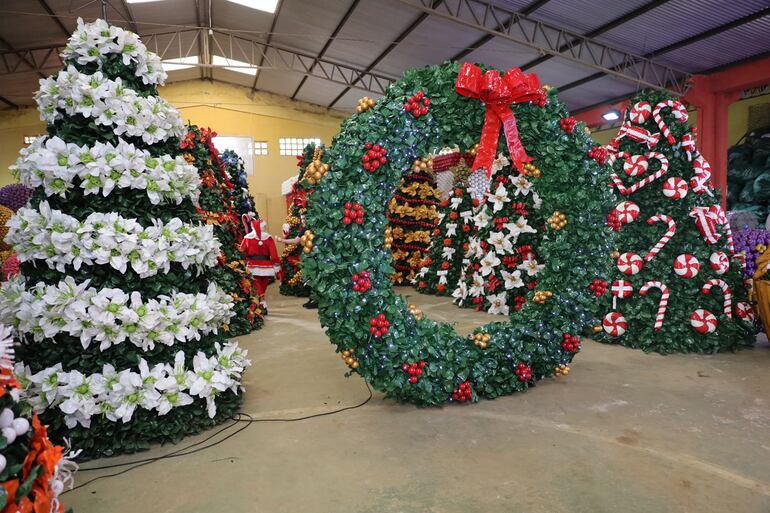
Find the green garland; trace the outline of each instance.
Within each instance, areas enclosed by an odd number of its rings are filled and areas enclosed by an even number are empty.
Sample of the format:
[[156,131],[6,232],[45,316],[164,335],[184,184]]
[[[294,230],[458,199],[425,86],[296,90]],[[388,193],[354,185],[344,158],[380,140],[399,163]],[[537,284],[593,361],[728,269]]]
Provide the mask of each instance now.
[[[534,293],[553,292],[543,305],[528,301],[523,310],[510,316],[510,323],[492,323],[476,330],[477,341],[457,335],[452,326],[411,315],[403,298],[393,292],[388,278],[393,271],[383,237],[387,223],[385,207],[413,160],[447,146],[473,147],[481,132],[486,107],[479,101],[460,96],[454,91],[459,64],[445,64],[407,72],[373,108],[346,120],[324,159],[332,168],[309,198],[308,225],[314,236],[312,251],[303,257],[303,266],[318,300],[321,323],[352,369],[389,397],[421,405],[440,405],[454,396],[457,400],[491,398],[527,389],[539,379],[561,373],[579,347],[570,340],[563,347],[564,333],[577,336],[594,327],[600,307],[587,285],[595,278],[605,276],[610,267],[611,232],[605,225],[604,214],[612,203],[608,183],[608,170],[586,157],[592,143],[582,129],[565,132],[559,121],[569,115],[552,88],[545,107],[521,103],[513,106],[524,146],[543,173],[538,183],[544,212],[562,211],[569,217],[569,225],[560,231],[548,231],[538,254],[546,264]],[[366,143],[376,143],[386,148],[388,163],[373,172],[361,168]],[[421,90],[431,99],[429,114],[417,118],[403,110],[408,98]],[[364,223],[344,226],[341,221],[346,202],[359,202],[365,213]],[[354,292],[352,274],[369,272],[372,287],[364,292]],[[479,341],[489,335],[485,348]],[[506,144],[500,136],[500,151]]]

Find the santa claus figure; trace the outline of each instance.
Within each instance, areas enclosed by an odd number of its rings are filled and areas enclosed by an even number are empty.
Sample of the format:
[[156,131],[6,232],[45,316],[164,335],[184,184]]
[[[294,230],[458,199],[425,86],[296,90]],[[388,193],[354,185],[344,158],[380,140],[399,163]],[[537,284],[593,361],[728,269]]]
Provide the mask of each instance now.
[[265,314],[267,313],[266,290],[271,278],[276,277],[279,281],[281,277],[280,259],[277,252],[274,240],[267,231],[267,225],[265,221],[260,219],[253,220],[245,214],[242,218],[247,232],[240,246],[240,250],[246,257],[246,266],[254,278],[254,286],[260,298],[260,304]]

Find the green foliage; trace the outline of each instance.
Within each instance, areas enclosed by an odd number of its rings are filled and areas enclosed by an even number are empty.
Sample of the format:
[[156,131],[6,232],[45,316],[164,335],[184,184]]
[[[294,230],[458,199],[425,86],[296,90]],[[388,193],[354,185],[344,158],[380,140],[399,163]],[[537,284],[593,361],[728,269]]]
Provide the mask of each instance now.
[[[605,227],[604,214],[611,205],[607,170],[585,156],[592,143],[580,127],[569,136],[560,127],[559,120],[568,114],[552,89],[545,107],[521,103],[513,106],[524,146],[543,172],[538,185],[544,212],[562,211],[571,219],[568,227],[557,232],[548,232],[539,254],[546,265],[540,276],[538,290],[550,290],[554,294],[543,306],[529,301],[521,311],[511,316],[510,323],[493,323],[479,329],[492,335],[487,349],[482,351],[448,325],[410,316],[405,301],[390,288],[388,276],[393,272],[388,251],[382,245],[387,221],[384,209],[405,172],[415,159],[447,146],[473,147],[481,132],[485,109],[480,101],[459,96],[454,88],[459,66],[456,62],[406,72],[404,79],[393,84],[374,108],[347,119],[324,159],[332,168],[309,199],[308,226],[315,235],[315,248],[303,258],[303,268],[318,299],[320,320],[338,351],[354,348],[359,367],[353,370],[389,397],[421,405],[444,404],[460,383],[470,381],[475,397],[491,398],[528,388],[536,380],[553,375],[557,365],[570,362],[574,354],[561,349],[562,333],[582,334],[594,326],[600,307],[587,288],[592,279],[606,275],[610,264],[611,232]],[[387,149],[389,163],[371,174],[360,166],[367,142],[379,144]],[[417,119],[403,111],[404,102],[420,89],[431,99],[430,113]],[[346,201],[360,202],[366,215],[364,224],[344,226],[340,222]],[[371,274],[372,289],[362,294],[352,290],[351,274],[365,270]],[[389,332],[379,339],[369,333],[370,319],[383,312],[390,322]],[[417,383],[411,384],[401,365],[422,360],[427,364]],[[513,370],[521,362],[532,368],[532,381],[520,382]]]
[[[673,200],[663,196],[661,188],[664,180],[670,177],[680,177],[689,183],[694,174],[694,166],[677,144],[671,145],[662,134],[660,140],[652,151],[663,153],[670,163],[665,176],[621,199],[635,202],[640,208],[639,218],[634,222],[623,226],[620,231],[616,248],[620,253],[633,252],[643,257],[658,241],[665,231],[665,223],[646,224],[647,219],[656,214],[669,215],[677,224],[676,234],[654,259],[645,263],[641,272],[632,276],[625,275],[613,267],[612,280],[623,279],[631,282],[634,288],[634,296],[618,301],[618,309],[629,323],[625,335],[617,338],[602,336],[602,341],[660,353],[710,353],[740,349],[751,341],[750,326],[733,316],[732,322],[723,315],[723,295],[716,286],[710,295],[701,294],[701,288],[708,279],[720,278],[729,285],[733,295],[733,307],[737,301],[747,301],[747,295],[738,261],[732,258],[729,271],[719,276],[709,265],[710,255],[716,251],[729,252],[726,235],[715,244],[707,245],[689,214],[693,207],[719,205],[719,195],[695,194],[690,189],[685,199]],[[661,281],[670,289],[670,297],[662,331],[653,330],[660,293],[655,289],[646,296],[641,296],[637,293],[644,283],[651,280]],[[690,317],[697,308],[706,308],[718,318],[718,328],[714,333],[703,335],[696,333],[690,325]],[[685,279],[675,274],[673,264],[676,257],[684,252],[695,256],[700,263],[699,273],[693,279]],[[686,123],[677,121],[667,107],[662,112],[664,121],[677,141],[692,131]],[[658,103],[675,98],[668,92],[645,90],[632,99],[630,106],[644,100],[654,108]],[[647,147],[628,138],[622,138],[618,150],[633,155],[645,154],[650,151]],[[612,168],[627,186],[641,177],[628,177],[623,171],[623,158],[618,158]],[[639,126],[653,133],[661,131],[651,115],[647,122]],[[655,159],[650,159],[649,174],[659,169]]]

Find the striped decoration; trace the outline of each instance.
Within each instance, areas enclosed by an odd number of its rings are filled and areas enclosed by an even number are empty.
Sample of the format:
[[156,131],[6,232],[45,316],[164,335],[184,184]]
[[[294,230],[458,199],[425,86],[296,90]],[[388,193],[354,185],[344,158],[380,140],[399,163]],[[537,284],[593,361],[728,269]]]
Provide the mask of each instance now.
[[672,135],[669,128],[665,123],[661,116],[661,112],[663,108],[669,107],[676,120],[681,123],[687,122],[689,116],[683,104],[674,100],[667,100],[657,104],[652,113],[654,119],[663,134],[671,145],[675,144],[676,140]]
[[643,179],[627,187],[614,172],[611,176],[611,179],[621,195],[628,195],[637,191],[641,188],[648,185],[659,178],[665,175],[668,169],[669,163],[668,159],[664,154],[657,152],[650,152],[646,155],[648,159],[650,158],[655,158],[659,160],[661,164],[659,170],[654,173],[647,176]]
[[663,221],[667,223],[668,229],[660,239],[644,258],[645,261],[649,262],[656,256],[675,234],[677,229],[676,223],[670,216],[663,214],[656,214],[648,219],[647,222],[650,226],[655,222]]
[[659,303],[654,326],[654,331],[660,331],[662,328],[670,294],[668,287],[660,281],[648,281],[643,285],[639,291],[639,295],[646,296],[650,288],[658,288],[661,292],[661,298]]
[[724,298],[723,303],[723,310],[724,314],[728,319],[732,319],[732,295],[728,285],[723,279],[710,279],[702,286],[702,293],[707,295],[710,294],[712,286],[717,286],[722,290]]

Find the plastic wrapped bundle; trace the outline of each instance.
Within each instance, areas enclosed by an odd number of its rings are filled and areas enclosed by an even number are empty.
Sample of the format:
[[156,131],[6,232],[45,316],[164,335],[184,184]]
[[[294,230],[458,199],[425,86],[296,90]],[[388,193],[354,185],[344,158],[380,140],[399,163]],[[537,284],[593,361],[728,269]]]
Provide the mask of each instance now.
[[17,184],[11,184],[0,188],[0,205],[4,206],[10,209],[14,212],[25,205],[31,197],[33,190],[30,188],[24,185],[16,183]]

